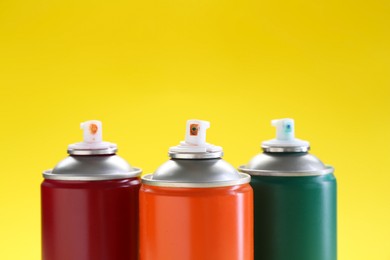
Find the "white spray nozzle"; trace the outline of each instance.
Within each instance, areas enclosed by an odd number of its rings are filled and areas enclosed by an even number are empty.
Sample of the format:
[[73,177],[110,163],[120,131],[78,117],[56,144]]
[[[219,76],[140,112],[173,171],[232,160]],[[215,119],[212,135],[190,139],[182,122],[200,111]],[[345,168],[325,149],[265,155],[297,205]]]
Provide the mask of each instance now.
[[185,143],[201,146],[204,146],[206,143],[206,130],[210,127],[210,123],[208,121],[196,120],[188,120],[186,126],[186,130]]
[[271,140],[265,141],[262,144],[263,148],[266,147],[304,147],[308,148],[309,146],[309,142],[295,138],[295,127],[294,120],[289,118],[285,118],[283,119],[279,119],[273,120],[272,119],[271,124],[276,127],[276,138]]
[[285,141],[294,140],[295,136],[294,131],[294,121],[295,120],[286,118],[287,119],[279,119],[273,120],[272,119],[271,124],[276,127],[276,139]]
[[102,139],[102,122],[97,120],[90,120],[80,124],[80,126],[83,131],[83,142],[72,144],[68,146],[68,151],[81,150],[102,150],[107,149],[116,150],[116,144],[105,142]]
[[210,123],[208,121],[196,120],[188,120],[186,124],[186,130],[185,141],[183,141],[177,146],[172,147],[168,150],[171,152],[178,153],[196,153],[213,152],[217,152],[222,151],[222,147],[211,145],[206,142],[206,130],[210,127]]
[[89,120],[91,121],[82,122],[80,125],[80,126],[83,131],[83,141],[87,143],[92,143],[101,142],[102,140],[102,124],[100,121],[94,120]]

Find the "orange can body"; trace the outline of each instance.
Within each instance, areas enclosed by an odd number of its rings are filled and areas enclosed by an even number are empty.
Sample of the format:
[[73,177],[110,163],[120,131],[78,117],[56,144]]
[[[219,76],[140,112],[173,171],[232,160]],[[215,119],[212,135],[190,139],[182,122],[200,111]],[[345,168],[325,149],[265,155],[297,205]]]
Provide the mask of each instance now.
[[165,187],[142,184],[140,192],[140,260],[253,260],[253,193],[250,184],[245,184],[221,187],[202,188]]

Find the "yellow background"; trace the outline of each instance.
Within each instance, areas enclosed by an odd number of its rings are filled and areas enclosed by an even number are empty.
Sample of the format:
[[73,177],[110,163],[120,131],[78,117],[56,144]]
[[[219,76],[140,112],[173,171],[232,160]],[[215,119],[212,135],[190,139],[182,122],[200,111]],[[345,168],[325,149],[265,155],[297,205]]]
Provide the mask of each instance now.
[[105,125],[105,139],[119,144],[119,154],[146,172],[151,172],[167,159],[167,149],[184,138],[185,120],[192,118],[209,120],[208,142],[224,146],[226,160],[236,166],[246,162],[260,150],[260,141],[274,137],[274,129],[269,125],[272,118],[295,117],[298,137],[311,141],[313,153],[335,167],[339,185],[339,260],[390,259],[390,28],[390,3],[386,0],[312,0],[266,1],[170,0],[119,1],[65,0],[0,0],[0,11],[0,256],[0,260],[40,260],[40,194],[41,172],[65,157],[67,144],[81,140],[80,121],[99,118]]

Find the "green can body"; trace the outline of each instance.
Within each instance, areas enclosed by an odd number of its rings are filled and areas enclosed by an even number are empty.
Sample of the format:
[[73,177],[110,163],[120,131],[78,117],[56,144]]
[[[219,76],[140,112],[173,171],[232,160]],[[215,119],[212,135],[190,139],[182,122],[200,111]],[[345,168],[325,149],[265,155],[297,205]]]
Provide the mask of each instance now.
[[251,185],[254,191],[254,220],[255,260],[337,260],[337,187],[336,180],[332,172],[324,175],[312,176],[258,176],[252,175]]

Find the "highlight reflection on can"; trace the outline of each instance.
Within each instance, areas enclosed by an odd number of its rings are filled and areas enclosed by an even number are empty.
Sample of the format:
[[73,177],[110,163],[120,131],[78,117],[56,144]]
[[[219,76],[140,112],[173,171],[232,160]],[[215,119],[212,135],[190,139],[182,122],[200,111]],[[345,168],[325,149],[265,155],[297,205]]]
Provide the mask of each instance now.
[[222,147],[206,144],[206,130],[209,126],[209,122],[197,120],[187,120],[186,141],[175,147],[170,147],[169,154],[171,159],[158,168],[154,173],[143,176],[140,192],[140,260],[188,260],[192,259],[213,260],[253,260],[253,195],[249,175],[237,172],[232,166],[222,159]]
[[101,121],[88,121],[81,125],[84,130],[84,142],[70,145],[68,149],[69,156],[57,164],[53,170],[44,171],[43,175],[45,179],[41,186],[42,220],[42,260],[138,260],[138,224],[139,214],[138,210],[140,179],[141,170],[130,166],[127,162],[116,154],[117,148],[115,144],[102,141],[102,134]]
[[337,185],[333,167],[325,165],[315,156],[308,153],[309,149],[309,142],[294,138],[294,121],[290,119],[272,120],[273,125],[277,128],[277,138],[262,143],[263,153],[257,155],[251,159],[249,163],[240,167],[240,171],[250,174],[252,178],[251,182],[254,192],[254,219],[255,260],[337,260]]

